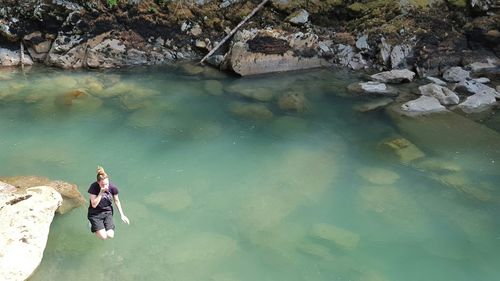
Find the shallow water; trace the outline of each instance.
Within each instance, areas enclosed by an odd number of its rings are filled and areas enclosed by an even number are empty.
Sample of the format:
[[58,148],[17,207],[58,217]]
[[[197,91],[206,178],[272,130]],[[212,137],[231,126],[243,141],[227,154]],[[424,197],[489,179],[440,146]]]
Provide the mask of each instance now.
[[[496,113],[480,122],[464,123],[460,116],[434,126],[391,118],[381,110],[361,113],[354,109],[357,106],[371,100],[366,97],[354,97],[345,90],[348,84],[362,78],[360,74],[327,70],[239,79],[209,69],[175,66],[114,71],[61,71],[47,68],[33,69],[25,73],[0,72],[0,175],[40,175],[75,183],[86,197],[98,164],[103,165],[118,188],[124,209],[131,221],[131,225],[122,224],[118,214],[114,215],[117,226],[115,240],[99,241],[87,229],[86,206],[54,219],[42,263],[30,280],[500,280],[500,140]],[[382,143],[395,135],[413,142],[425,156],[411,162],[403,161]],[[285,93],[303,93],[307,101],[298,111],[280,109],[278,100]],[[254,101],[235,92],[259,96],[257,98],[270,101]],[[251,103],[251,113],[233,113]],[[435,134],[446,130],[447,138]],[[457,118],[464,125],[450,124]],[[463,139],[450,136],[463,132]]]

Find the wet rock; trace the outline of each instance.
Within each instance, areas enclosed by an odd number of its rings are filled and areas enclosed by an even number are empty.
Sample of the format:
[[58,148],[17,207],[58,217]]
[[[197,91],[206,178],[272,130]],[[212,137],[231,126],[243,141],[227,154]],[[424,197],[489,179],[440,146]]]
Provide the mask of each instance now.
[[223,84],[219,81],[215,80],[207,80],[206,82],[205,80],[204,87],[205,91],[211,95],[215,96],[219,96],[223,94],[224,92],[223,88]]
[[464,112],[469,113],[479,112],[492,107],[492,106],[496,104],[496,99],[494,94],[490,92],[479,92],[481,93],[474,94],[466,98],[466,100],[458,105],[458,107],[462,109]]
[[468,79],[470,79],[470,72],[465,70],[460,67],[452,67],[450,68],[444,72],[443,77],[446,81],[451,82],[459,82],[464,81]]
[[267,120],[273,118],[273,113],[263,104],[258,104],[236,103],[232,103],[229,108],[231,113],[237,116],[249,119],[258,120]]
[[420,115],[441,112],[448,110],[443,106],[442,106],[437,98],[429,96],[422,96],[417,99],[407,102],[400,106],[403,113],[409,116],[416,116]]
[[388,105],[393,102],[393,99],[389,98],[380,98],[372,101],[361,104],[354,107],[355,110],[361,112],[366,112],[376,110],[380,108],[382,108]]
[[43,186],[26,188],[25,193],[14,192],[4,193],[0,196],[0,208],[1,212],[0,221],[0,247],[2,250],[0,257],[0,276],[5,280],[25,280],[29,278],[41,262],[49,233],[50,225],[53,219],[55,210],[59,207],[62,202],[62,196],[51,187]]
[[395,83],[410,82],[414,79],[415,75],[415,73],[411,71],[406,69],[401,69],[403,70],[395,70],[387,71],[375,74],[370,76],[373,80],[385,83]]
[[468,177],[465,173],[461,172],[453,172],[443,175],[433,175],[432,177],[436,180],[450,187],[455,189],[460,192],[464,193],[478,200],[487,202],[488,201],[493,202],[498,200],[499,198],[494,195],[493,191],[495,187],[482,183],[475,182]]
[[133,127],[144,128],[152,127],[156,127],[159,123],[161,120],[161,112],[157,110],[152,110],[148,108],[142,108],[135,111],[129,116],[127,120],[127,124]]
[[428,76],[430,77],[425,77],[425,79],[429,80],[431,82],[440,86],[446,86],[447,84],[447,83],[438,78],[432,77]]
[[431,83],[431,84],[424,85],[419,87],[420,94],[424,96],[428,96],[437,98],[442,105],[454,105],[459,103],[459,98],[457,94],[445,87],[435,84]]
[[187,191],[182,189],[177,189],[179,190],[164,191],[153,193],[145,197],[144,201],[149,205],[157,206],[170,212],[179,212],[184,210],[188,208],[192,205],[192,199],[190,195]]
[[356,249],[359,243],[360,239],[360,235],[346,229],[336,226],[328,224],[314,224],[312,231],[312,235],[313,237],[333,242],[336,245],[346,250],[352,251],[352,250]]
[[482,61],[478,61],[474,62],[471,63],[466,66],[466,69],[471,69],[469,70],[473,73],[482,73],[493,72],[500,67],[500,60],[493,56],[492,57],[488,57]]
[[472,79],[474,81],[478,83],[486,84],[491,82],[492,81],[488,78],[484,77],[481,77]]
[[[3,66],[16,66],[21,65],[21,54],[19,50],[14,51],[0,47],[0,67]],[[23,64],[26,65],[33,65],[33,62],[31,58],[28,54],[24,54]]]
[[243,97],[254,100],[259,101],[265,102],[270,101],[274,98],[274,94],[273,90],[265,87],[246,87],[244,86],[248,83],[235,83],[225,89],[229,92],[235,93]]
[[307,23],[309,19],[309,14],[306,10],[302,9],[300,9],[289,16],[286,20],[294,24],[298,24],[301,25]]
[[299,113],[308,111],[310,107],[308,101],[303,93],[299,92],[287,92],[279,97],[278,101],[278,105],[281,110],[298,112]]
[[393,96],[397,96],[398,92],[397,89],[391,86],[387,86],[386,84],[378,82],[370,81],[368,82],[359,82],[351,84],[348,86],[348,90],[352,92],[358,93],[375,94]]
[[405,164],[424,157],[425,155],[416,145],[412,143],[408,140],[403,138],[393,138],[395,139],[390,139],[384,142],[383,145],[389,148],[395,152],[399,157],[402,163],[406,163]]
[[181,66],[183,72],[189,75],[198,75],[204,72],[204,67],[196,65],[190,63],[186,63]]
[[437,158],[425,158],[425,159],[413,163],[416,168],[419,169],[430,172],[438,173],[449,172],[458,172],[462,171],[462,167],[457,163],[454,161],[445,159]]
[[275,119],[271,125],[271,129],[273,134],[277,136],[286,137],[292,136],[294,135],[303,133],[307,131],[307,124],[306,120],[297,117],[289,116],[282,116]]
[[364,179],[373,184],[383,185],[392,184],[396,182],[400,177],[398,174],[390,170],[379,168],[364,167],[362,168],[357,169],[357,174],[363,178]]

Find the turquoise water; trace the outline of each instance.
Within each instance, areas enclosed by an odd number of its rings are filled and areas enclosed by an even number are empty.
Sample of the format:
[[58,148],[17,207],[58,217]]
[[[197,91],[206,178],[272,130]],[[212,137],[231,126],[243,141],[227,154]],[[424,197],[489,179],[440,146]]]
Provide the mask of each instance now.
[[[108,71],[64,71],[37,67],[26,72],[0,72],[0,175],[38,175],[76,183],[84,196],[99,164],[106,168],[113,182],[119,186],[122,205],[132,224],[124,225],[116,213],[116,238],[108,241],[99,241],[88,230],[85,206],[54,219],[42,263],[30,280],[244,280],[455,280],[500,280],[500,222],[498,218],[500,198],[500,137],[498,131],[498,114],[489,114],[476,123],[459,115],[414,121],[388,115],[382,110],[360,112],[354,109],[372,99],[348,94],[346,85],[363,78],[359,73],[325,70],[238,79],[209,69],[189,66],[171,66]],[[418,159],[407,161],[383,143],[395,137],[409,141],[418,149]],[[280,108],[280,96],[293,92],[305,100],[294,110]],[[259,102],[241,95],[258,95]]]

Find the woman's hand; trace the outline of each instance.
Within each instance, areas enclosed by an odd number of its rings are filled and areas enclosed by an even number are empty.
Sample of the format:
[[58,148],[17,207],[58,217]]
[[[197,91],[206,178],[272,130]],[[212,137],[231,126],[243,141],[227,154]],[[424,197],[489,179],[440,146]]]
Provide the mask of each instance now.
[[129,224],[130,224],[130,222],[127,216],[123,215],[122,214],[121,218],[124,223]]

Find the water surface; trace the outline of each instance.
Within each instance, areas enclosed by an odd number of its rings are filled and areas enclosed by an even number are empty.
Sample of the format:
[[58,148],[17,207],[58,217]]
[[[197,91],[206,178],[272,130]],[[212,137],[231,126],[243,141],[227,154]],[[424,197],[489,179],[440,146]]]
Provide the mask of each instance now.
[[[96,165],[103,165],[120,191],[120,198],[132,225],[124,225],[116,213],[116,238],[109,241],[99,241],[90,233],[86,218],[86,206],[54,219],[42,263],[30,280],[217,280],[377,280],[500,280],[499,168],[500,142],[497,113],[488,115],[477,122],[461,117],[414,121],[390,117],[382,110],[359,112],[354,108],[373,99],[347,93],[346,86],[363,75],[343,71],[323,70],[240,79],[202,68],[173,66],[158,68],[138,68],[109,71],[64,71],[38,67],[26,72],[1,72],[0,80],[0,175],[38,175],[76,183],[84,196],[94,179]],[[422,154],[417,160],[405,161],[383,143],[394,138],[404,139],[415,145]],[[292,93],[304,101],[294,111],[280,106],[280,96]]]

